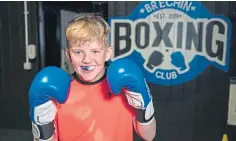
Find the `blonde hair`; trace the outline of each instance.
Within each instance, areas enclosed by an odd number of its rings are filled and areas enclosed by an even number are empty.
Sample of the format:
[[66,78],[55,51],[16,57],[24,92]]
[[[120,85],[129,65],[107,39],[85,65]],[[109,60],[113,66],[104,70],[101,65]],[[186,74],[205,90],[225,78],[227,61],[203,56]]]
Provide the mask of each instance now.
[[66,36],[67,44],[69,44],[71,42],[75,42],[79,41],[81,45],[83,42],[93,41],[105,42],[105,45],[108,45],[108,40],[109,36],[110,28],[106,21],[102,18],[100,14],[96,13],[82,13],[78,15],[75,18],[68,22],[66,29]]

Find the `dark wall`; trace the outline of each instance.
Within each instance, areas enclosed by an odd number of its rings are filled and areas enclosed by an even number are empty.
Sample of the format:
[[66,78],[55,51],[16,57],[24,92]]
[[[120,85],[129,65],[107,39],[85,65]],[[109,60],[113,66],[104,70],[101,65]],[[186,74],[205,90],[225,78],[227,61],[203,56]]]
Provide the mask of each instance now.
[[[0,128],[26,129],[30,129],[28,99],[28,91],[29,85],[33,77],[38,70],[38,57],[34,60],[32,60],[32,69],[28,71],[24,70],[23,65],[25,61],[25,40],[24,9],[24,2],[0,2]],[[37,11],[37,6],[35,2],[28,2],[28,8],[29,14],[28,18],[29,24],[28,26],[29,30],[29,44],[34,44],[38,47],[38,35],[37,18],[38,20]]]
[[[154,141],[221,141],[223,134],[226,133],[227,127],[228,98],[229,96],[229,76],[233,74],[233,68],[236,67],[234,61],[236,59],[235,54],[235,30],[236,25],[234,20],[235,16],[235,12],[236,6],[234,2],[222,2],[202,2],[212,14],[221,14],[229,17],[232,22],[231,59],[230,57],[229,72],[224,72],[213,67],[209,67],[201,74],[193,80],[183,84],[175,86],[166,86],[156,85],[149,83],[150,88],[153,95],[155,111],[155,115],[157,122],[157,135]],[[109,2],[109,16],[128,16],[131,12],[140,2]],[[136,135],[134,140],[140,140]]]

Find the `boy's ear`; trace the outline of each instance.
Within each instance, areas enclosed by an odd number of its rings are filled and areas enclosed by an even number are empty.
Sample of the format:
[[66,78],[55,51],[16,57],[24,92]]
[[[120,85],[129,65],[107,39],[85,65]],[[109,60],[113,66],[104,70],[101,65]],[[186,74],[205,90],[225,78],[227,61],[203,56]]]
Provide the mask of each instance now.
[[105,61],[108,61],[113,58],[113,49],[110,45],[107,49]]
[[67,49],[66,47],[65,52],[66,56],[69,61],[71,62],[71,57],[69,51],[68,47]]

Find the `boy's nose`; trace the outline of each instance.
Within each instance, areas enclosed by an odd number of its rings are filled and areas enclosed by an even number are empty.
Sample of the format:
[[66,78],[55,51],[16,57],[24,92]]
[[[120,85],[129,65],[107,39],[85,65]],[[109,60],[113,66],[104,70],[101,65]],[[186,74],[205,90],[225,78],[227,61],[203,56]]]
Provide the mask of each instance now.
[[91,59],[90,55],[84,55],[83,63],[91,63]]

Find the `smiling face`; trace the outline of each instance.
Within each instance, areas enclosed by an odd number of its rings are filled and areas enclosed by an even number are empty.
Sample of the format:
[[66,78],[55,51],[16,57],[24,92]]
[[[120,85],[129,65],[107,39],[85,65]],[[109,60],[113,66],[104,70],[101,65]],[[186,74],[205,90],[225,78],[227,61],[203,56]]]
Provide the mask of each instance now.
[[66,35],[68,47],[66,50],[66,55],[78,77],[84,81],[93,82],[100,79],[104,75],[105,71],[105,62],[111,58],[112,54],[112,50],[108,43],[109,26],[101,17],[94,14],[81,14],[76,18],[70,21],[66,29]]
[[70,47],[66,51],[67,57],[70,61],[74,70],[80,78],[81,79],[84,81],[91,82],[93,82],[100,79],[104,74],[105,72],[105,61],[108,61],[111,57],[111,47],[105,47],[104,44],[100,43],[97,41],[90,41],[92,42],[87,42],[81,45],[78,43],[72,43]]

